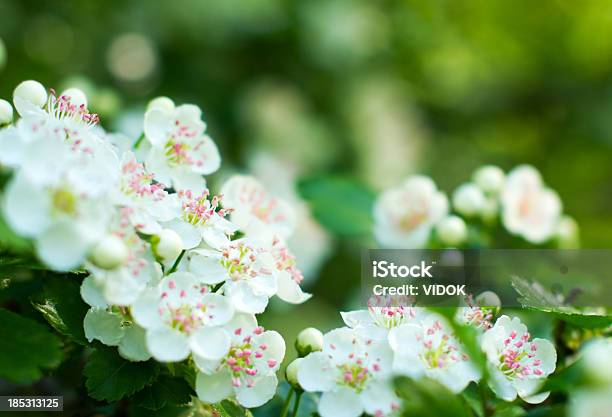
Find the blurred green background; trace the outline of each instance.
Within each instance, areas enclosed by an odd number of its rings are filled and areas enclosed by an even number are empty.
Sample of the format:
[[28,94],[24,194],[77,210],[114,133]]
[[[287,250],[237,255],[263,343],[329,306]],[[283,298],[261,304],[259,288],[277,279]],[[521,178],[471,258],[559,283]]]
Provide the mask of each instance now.
[[[158,94],[201,105],[211,135],[221,148],[225,170],[215,175],[219,179],[233,171],[248,169],[279,193],[296,199],[292,181],[319,175],[339,175],[357,178],[375,193],[415,172],[430,174],[444,191],[450,192],[481,164],[492,163],[508,169],[519,163],[531,163],[541,170],[546,182],[560,193],[566,212],[579,220],[583,247],[598,248],[609,246],[612,225],[612,1],[530,0],[413,1],[409,0],[272,0],[72,1],[0,0],[0,96],[7,99],[21,79],[37,79],[49,87],[81,86],[90,96],[90,109],[101,114],[103,127],[138,137],[144,104]],[[306,272],[308,289],[317,296],[298,308],[274,305],[261,322],[282,332],[290,342],[300,328],[314,325],[326,329],[341,325],[337,310],[357,303],[360,248],[372,245],[369,236],[331,235],[310,220],[303,220],[304,232],[297,237]]]

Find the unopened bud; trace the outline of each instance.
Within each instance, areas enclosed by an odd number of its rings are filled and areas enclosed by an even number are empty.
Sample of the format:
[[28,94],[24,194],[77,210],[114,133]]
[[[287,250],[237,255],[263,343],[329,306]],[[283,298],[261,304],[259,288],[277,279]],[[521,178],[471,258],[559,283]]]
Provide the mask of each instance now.
[[323,347],[323,334],[318,329],[314,328],[306,328],[299,333],[296,340],[295,345],[297,351],[299,356],[303,357],[307,355],[312,352],[321,351]]
[[110,270],[116,268],[121,265],[127,260],[129,253],[124,241],[117,236],[113,235],[108,235],[98,243],[92,252],[92,260],[94,264],[101,268]]
[[12,122],[13,118],[13,108],[11,104],[7,101],[2,99],[0,99],[0,126],[4,125],[9,124]]
[[299,384],[297,376],[300,364],[303,360],[303,358],[297,358],[288,365],[285,371],[286,380],[289,384],[296,389],[301,389],[301,386]]
[[501,306],[501,301],[499,297],[495,292],[491,291],[484,291],[478,295],[475,299],[476,304],[481,307],[500,308]]
[[168,229],[163,229],[152,242],[153,249],[156,255],[163,260],[172,260],[178,257],[183,249],[183,243],[181,238],[174,230]]
[[436,226],[436,232],[439,239],[442,244],[450,246],[457,246],[464,242],[467,238],[467,227],[465,221],[459,217],[454,215],[450,215],[441,220]]
[[485,203],[485,197],[481,189],[473,183],[466,183],[459,186],[455,191],[452,198],[453,205],[456,211],[461,214],[469,217],[479,215],[481,212]]
[[473,175],[473,179],[477,186],[487,193],[496,193],[500,191],[505,181],[505,175],[502,169],[496,166],[492,165],[485,165],[478,169]]
[[583,357],[582,361],[586,374],[590,381],[596,384],[607,385],[612,384],[612,343],[611,339],[601,338],[589,342],[583,350]]
[[39,82],[32,80],[27,80],[19,84],[15,89],[13,95],[13,101],[18,111],[20,110],[20,106],[19,99],[33,104],[39,107],[43,107],[47,99],[47,93],[44,86]]
[[164,96],[160,96],[150,101],[147,106],[147,111],[154,109],[158,109],[167,113],[173,112],[175,108],[174,102],[169,98]]

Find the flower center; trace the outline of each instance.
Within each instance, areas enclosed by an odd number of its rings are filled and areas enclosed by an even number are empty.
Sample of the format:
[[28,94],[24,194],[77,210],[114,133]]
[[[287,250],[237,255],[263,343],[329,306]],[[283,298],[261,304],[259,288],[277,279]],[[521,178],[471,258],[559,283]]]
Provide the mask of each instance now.
[[[222,362],[222,366],[226,366],[232,374],[232,383],[235,387],[239,387],[245,384],[249,389],[254,385],[254,378],[259,372],[255,366],[258,361],[264,360],[264,354],[268,347],[265,343],[257,344],[253,341],[253,336],[260,335],[265,330],[261,327],[257,327],[249,334],[245,335],[241,342],[232,346],[229,353]],[[277,365],[277,361],[273,359],[267,359],[266,366],[272,370]],[[244,330],[240,328],[235,330],[235,335],[240,336]]]
[[57,213],[73,216],[77,215],[77,206],[78,198],[69,190],[65,188],[59,188],[51,191],[51,198],[52,206]]
[[182,190],[177,193],[182,202],[182,216],[184,220],[193,225],[198,226],[206,225],[209,220],[217,215],[223,217],[227,214],[227,210],[221,209],[217,210],[220,200],[219,196],[214,196],[210,199],[208,190],[203,191],[199,196],[194,196],[191,190]]
[[72,103],[70,96],[62,95],[57,98],[55,91],[51,88],[47,105],[47,113],[59,120],[72,120],[83,123],[87,126],[93,126],[98,124],[100,120],[97,114],[90,113],[84,105],[77,106],[76,104]]
[[133,195],[141,197],[146,196],[150,196],[157,200],[163,199],[166,195],[163,184],[153,182],[154,175],[145,172],[144,166],[133,159],[125,163],[122,167],[122,171],[124,175],[121,182],[121,191],[128,196]]
[[509,336],[504,341],[504,348],[499,357],[499,364],[498,368],[510,379],[518,378],[521,379],[528,375],[535,375],[539,376],[544,374],[541,368],[541,360],[534,358],[537,350],[537,345],[529,342],[530,336],[528,332],[519,337],[516,331],[512,331]]
[[339,382],[340,384],[353,389],[359,393],[363,390],[370,374],[368,367],[363,365],[362,359],[358,359],[354,362],[337,366],[340,371],[341,378]]
[[383,307],[371,306],[368,309],[371,317],[378,326],[389,329],[396,327],[412,319],[416,316],[416,311],[413,307],[395,306]]
[[430,369],[439,368],[446,368],[461,361],[468,361],[468,356],[458,351],[454,341],[449,335],[445,333],[443,327],[437,320],[432,326],[426,329],[425,336],[422,341],[425,350],[421,355],[422,360],[428,365]]

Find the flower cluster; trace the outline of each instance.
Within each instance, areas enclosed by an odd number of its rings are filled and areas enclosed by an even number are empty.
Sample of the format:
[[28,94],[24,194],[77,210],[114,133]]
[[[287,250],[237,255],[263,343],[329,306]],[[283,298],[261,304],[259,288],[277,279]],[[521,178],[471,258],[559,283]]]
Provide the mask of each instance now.
[[207,133],[200,109],[194,105],[177,105],[165,96],[151,101],[144,116],[143,136],[127,150],[114,145],[114,136],[100,127],[98,116],[87,109],[87,97],[75,88],[57,95],[35,81],[25,81],[15,89],[13,100],[19,119],[3,118],[0,133],[0,163],[12,172],[2,200],[2,214],[14,233],[32,240],[36,256],[51,270],[64,271],[83,269],[89,273],[81,285],[82,297],[91,307],[84,320],[85,336],[117,348],[122,357],[132,361],[156,360],[162,362],[177,362],[191,358],[197,369],[197,393],[202,401],[214,402],[231,397],[246,407],[260,406],[273,396],[277,383],[275,374],[284,358],[285,342],[278,333],[258,327],[255,315],[264,311],[270,298],[276,295],[289,303],[302,303],[311,296],[300,289],[302,275],[286,242],[296,225],[292,205],[271,195],[254,177],[236,175],[222,185],[222,194],[212,195],[203,176],[219,170],[221,159],[216,144]]
[[379,197],[374,207],[375,235],[380,245],[389,248],[422,248],[436,242],[444,246],[460,247],[468,243],[468,224],[490,233],[498,221],[509,234],[523,239],[532,244],[539,245],[551,242],[562,248],[570,248],[578,246],[578,226],[572,218],[563,214],[561,201],[557,193],[545,185],[539,172],[532,166],[522,165],[516,167],[506,174],[497,166],[484,166],[475,171],[472,180],[457,187],[452,194],[450,204],[445,194],[439,190],[431,179],[420,175],[409,177],[400,186],[384,191]]
[[[327,333],[316,351],[299,360],[295,377],[297,384],[306,391],[323,393],[317,410],[322,417],[355,417],[365,413],[378,417],[390,415],[399,408],[400,401],[394,392],[391,380],[395,374],[417,379],[426,377],[437,381],[454,393],[460,393],[472,382],[480,382],[482,374],[454,333],[452,324],[442,315],[417,307],[388,306],[342,313],[346,326]],[[486,356],[489,377],[488,384],[495,394],[503,400],[512,401],[517,395],[527,402],[538,403],[547,399],[548,392],[539,392],[546,377],[554,371],[556,363],[556,353],[552,343],[543,339],[533,339],[519,319],[501,315],[492,326],[483,326],[484,320],[473,320],[468,323],[481,331],[480,346]],[[476,305],[459,311],[455,321],[466,325],[465,317],[483,316],[476,313]],[[293,378],[291,364],[287,372],[290,383]]]

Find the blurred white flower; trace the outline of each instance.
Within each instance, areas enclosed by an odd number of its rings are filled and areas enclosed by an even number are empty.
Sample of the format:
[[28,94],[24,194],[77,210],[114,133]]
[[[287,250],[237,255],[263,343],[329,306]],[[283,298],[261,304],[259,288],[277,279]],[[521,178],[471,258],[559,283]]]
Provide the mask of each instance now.
[[412,176],[405,180],[400,186],[386,190],[378,198],[374,206],[375,236],[379,243],[385,248],[420,248],[425,246],[429,240],[433,226],[448,213],[448,201],[446,195],[437,190],[435,183],[429,178],[424,176]]
[[216,360],[204,359],[198,356],[194,357],[196,365],[199,369],[196,379],[196,392],[200,400],[209,403],[215,403],[227,398],[234,397],[242,406],[250,408],[261,406],[272,398],[276,392],[278,382],[276,374],[285,355],[285,343],[282,337],[276,331],[266,331],[258,325],[254,316],[246,314],[238,314],[222,328],[230,338],[230,347],[223,357]]
[[504,315],[499,318],[491,329],[484,333],[481,340],[481,346],[487,357],[489,373],[489,385],[498,397],[506,401],[514,401],[517,395],[527,402],[533,404],[540,403],[548,397],[549,392],[539,392],[547,376],[555,370],[557,355],[554,347],[548,340],[536,338],[530,341],[531,337],[525,325],[517,318],[511,318]]
[[493,165],[484,165],[475,171],[473,178],[474,183],[486,193],[496,194],[502,189],[505,179],[505,175],[502,169]]
[[351,329],[340,328],[325,334],[323,351],[311,353],[300,363],[297,376],[300,387],[309,392],[323,392],[318,405],[318,413],[323,417],[358,417],[364,412],[371,415],[384,416],[399,408],[399,401],[390,382],[392,371],[393,354],[386,342],[374,341]]
[[419,324],[408,323],[393,328],[389,333],[389,343],[394,352],[394,369],[397,373],[414,378],[428,377],[439,382],[455,393],[463,391],[471,381],[479,381],[480,373],[472,363],[460,344],[451,331],[451,327],[443,317],[430,312]]
[[533,166],[523,165],[515,168],[507,175],[506,182],[501,194],[502,214],[503,224],[510,233],[521,236],[529,242],[537,244],[545,242],[554,236],[562,213],[562,204],[556,192],[546,187],[543,183],[539,172]]

